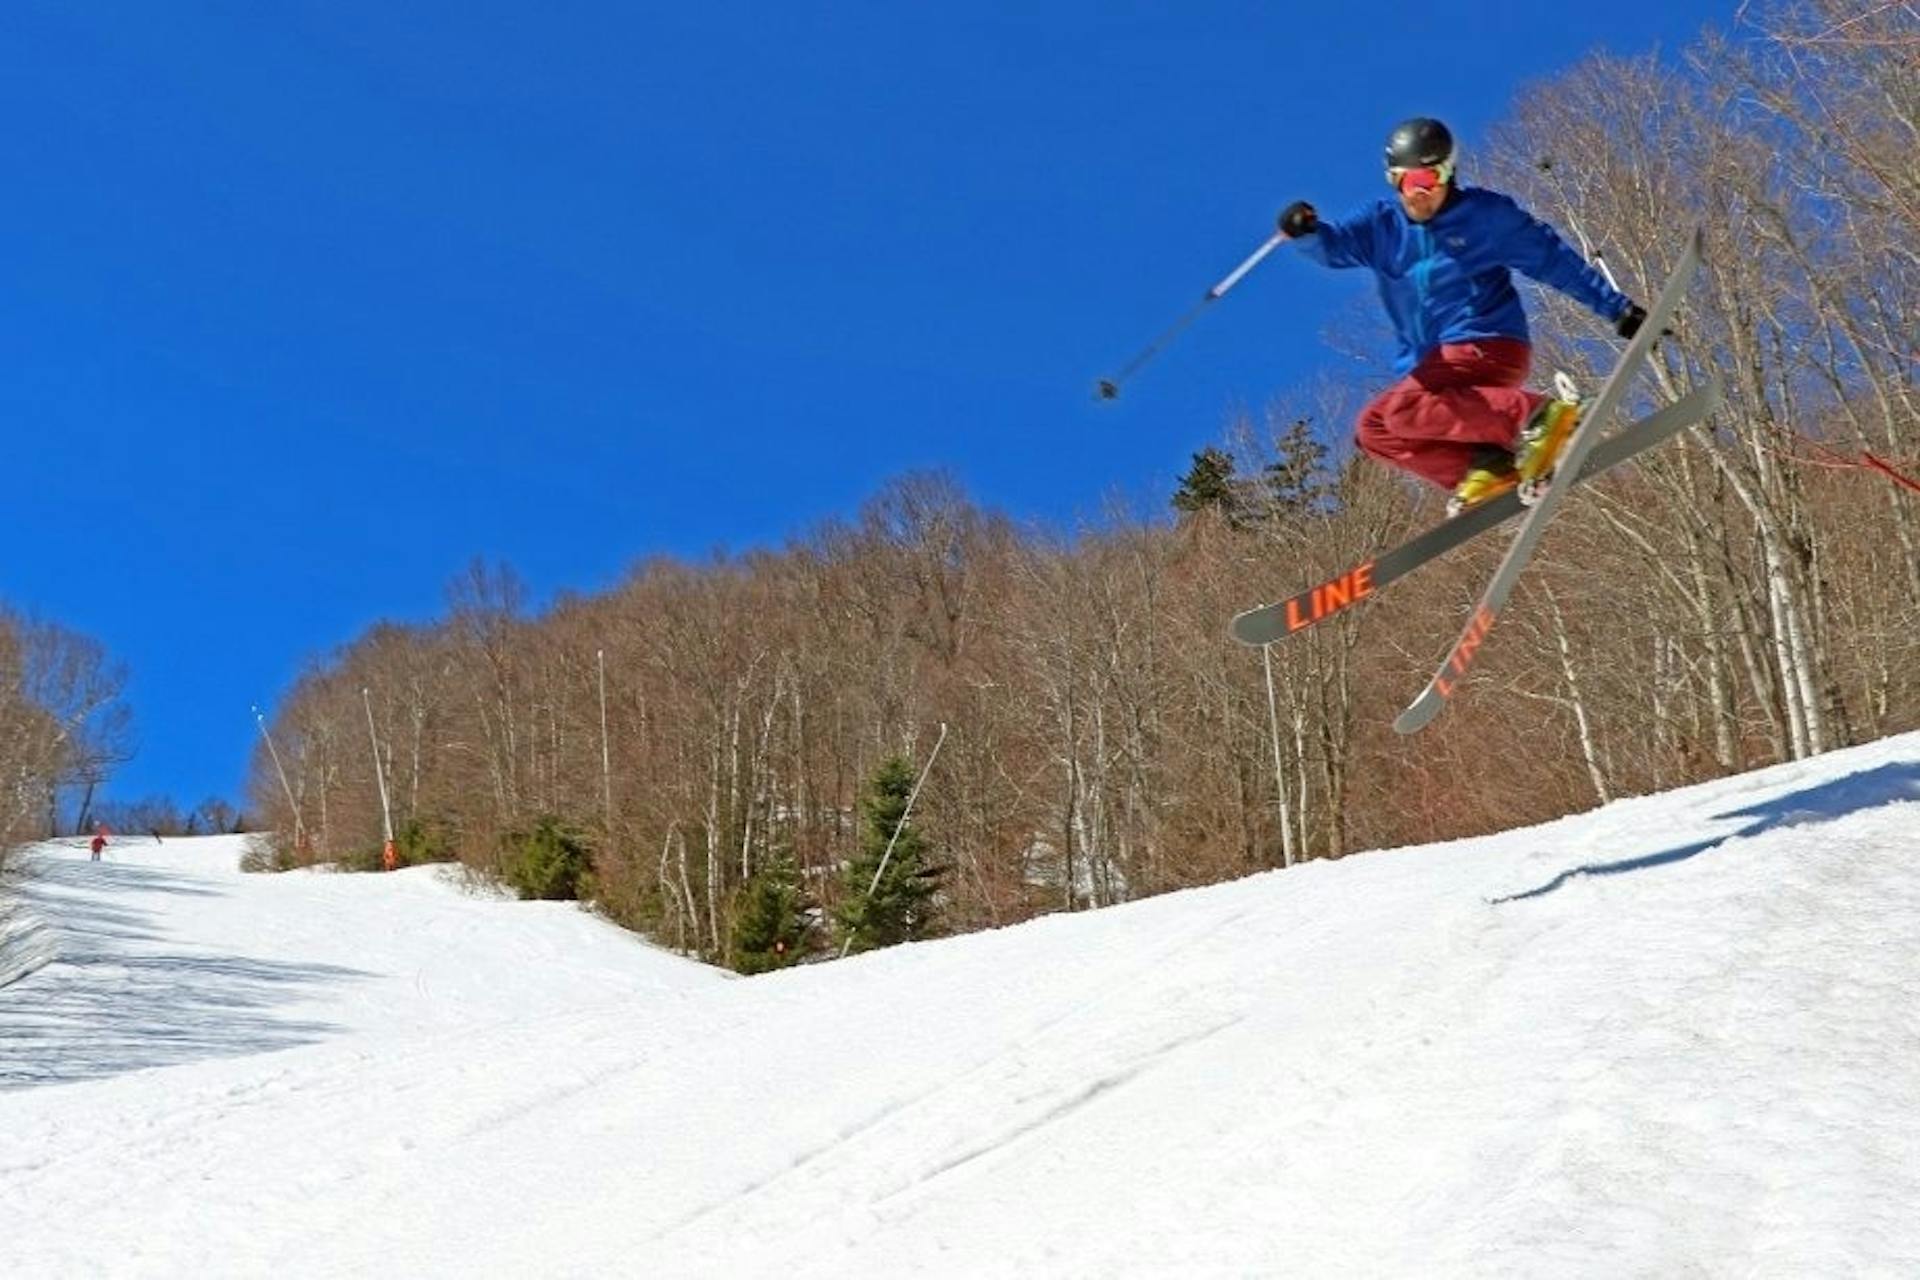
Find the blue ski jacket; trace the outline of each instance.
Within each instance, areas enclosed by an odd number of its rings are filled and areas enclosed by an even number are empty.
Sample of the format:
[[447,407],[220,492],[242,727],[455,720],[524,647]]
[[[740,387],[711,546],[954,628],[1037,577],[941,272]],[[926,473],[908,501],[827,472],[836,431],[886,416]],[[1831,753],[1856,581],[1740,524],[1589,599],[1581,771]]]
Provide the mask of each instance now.
[[1511,277],[1512,269],[1564,293],[1613,322],[1632,304],[1549,226],[1531,215],[1510,197],[1487,189],[1460,186],[1431,219],[1422,224],[1409,218],[1397,197],[1381,198],[1340,221],[1320,221],[1317,232],[1300,238],[1300,250],[1329,267],[1370,267],[1400,343],[1394,369],[1402,376],[1440,345],[1496,337],[1530,340],[1527,319]]

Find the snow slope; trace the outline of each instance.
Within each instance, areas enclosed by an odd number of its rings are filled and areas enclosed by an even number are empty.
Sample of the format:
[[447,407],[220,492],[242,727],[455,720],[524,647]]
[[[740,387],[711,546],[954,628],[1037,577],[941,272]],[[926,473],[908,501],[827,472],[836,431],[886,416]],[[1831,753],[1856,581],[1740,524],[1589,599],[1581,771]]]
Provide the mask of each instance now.
[[39,849],[23,903],[42,962],[0,991],[0,1275],[277,1276],[1117,1276],[1917,1276],[1920,1257],[1920,734],[1482,839],[1349,858],[1082,915],[739,981],[649,948],[569,907],[467,896],[437,874],[240,876],[233,839],[114,847],[101,865],[68,848]]

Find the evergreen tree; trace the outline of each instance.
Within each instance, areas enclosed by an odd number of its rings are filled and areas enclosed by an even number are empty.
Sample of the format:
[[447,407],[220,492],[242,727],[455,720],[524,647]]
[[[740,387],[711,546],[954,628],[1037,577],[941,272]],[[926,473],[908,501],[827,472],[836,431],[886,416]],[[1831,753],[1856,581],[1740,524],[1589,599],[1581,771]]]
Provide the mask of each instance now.
[[554,815],[541,815],[529,829],[508,833],[502,837],[502,875],[523,899],[567,900],[582,897],[582,891],[590,888],[591,852],[583,835]]
[[743,889],[741,903],[732,928],[732,948],[735,968],[741,973],[752,974],[783,968],[796,962],[806,951],[813,929],[811,907],[793,859],[783,851],[754,874]]
[[452,838],[441,826],[424,822],[418,816],[407,820],[394,835],[398,866],[407,867],[429,863],[458,861],[458,857]]
[[1281,510],[1296,512],[1320,512],[1328,510],[1334,503],[1336,486],[1327,466],[1328,447],[1312,434],[1310,419],[1303,417],[1295,420],[1275,443],[1277,458],[1264,469],[1262,486],[1268,501]]
[[905,817],[915,778],[910,761],[896,756],[881,762],[860,802],[862,825],[860,850],[844,872],[846,897],[836,913],[843,941],[850,941],[852,950],[867,950],[931,936],[936,927],[934,899],[943,870],[929,865],[925,838]]
[[1185,516],[1216,509],[1232,522],[1237,522],[1240,512],[1241,501],[1233,457],[1221,450],[1210,446],[1193,455],[1193,464],[1172,499],[1172,505]]

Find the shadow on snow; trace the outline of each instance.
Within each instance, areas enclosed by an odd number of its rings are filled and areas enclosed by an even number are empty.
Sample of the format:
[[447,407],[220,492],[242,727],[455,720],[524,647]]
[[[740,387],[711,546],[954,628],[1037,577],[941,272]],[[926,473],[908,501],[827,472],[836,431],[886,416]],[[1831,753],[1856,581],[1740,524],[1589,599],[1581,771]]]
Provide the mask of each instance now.
[[312,988],[374,975],[342,966],[296,963],[165,949],[170,935],[154,913],[128,900],[139,893],[220,897],[220,890],[169,872],[102,863],[48,860],[36,865],[31,877],[15,887],[38,921],[34,935],[52,934],[58,952],[48,964],[0,991],[0,1091],[101,1078],[141,1069],[278,1050],[315,1042],[339,1030],[334,1024],[278,1016],[276,1008],[309,998]]
[[1615,875],[1683,861],[1714,848],[1731,839],[1753,837],[1773,829],[1831,821],[1859,811],[1903,800],[1920,800],[1920,763],[1909,762],[1883,765],[1844,776],[1741,809],[1715,815],[1716,820],[1751,818],[1748,824],[1726,835],[1642,856],[1611,862],[1591,863],[1566,870],[1536,888],[1489,900],[1493,906],[1544,896],[1577,877]]

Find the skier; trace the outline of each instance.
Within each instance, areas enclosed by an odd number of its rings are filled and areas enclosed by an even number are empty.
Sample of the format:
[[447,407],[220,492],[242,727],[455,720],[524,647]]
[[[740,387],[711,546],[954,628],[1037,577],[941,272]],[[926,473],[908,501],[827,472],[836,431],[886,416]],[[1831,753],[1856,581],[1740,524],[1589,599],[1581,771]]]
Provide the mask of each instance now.
[[90,843],[91,861],[101,861],[102,854],[109,841],[109,831],[104,823],[97,823]]
[[1630,339],[1647,315],[1551,229],[1503,193],[1455,184],[1456,154],[1453,136],[1441,121],[1418,116],[1398,124],[1386,141],[1386,175],[1397,196],[1374,201],[1342,221],[1322,221],[1311,204],[1296,200],[1279,215],[1279,230],[1325,266],[1370,268],[1400,343],[1394,367],[1401,378],[1368,404],[1357,419],[1356,444],[1368,454],[1450,490],[1449,517],[1523,483],[1522,498],[1537,494],[1579,416],[1578,404],[1523,388],[1532,358],[1527,319],[1509,273],[1515,269],[1580,301]]

